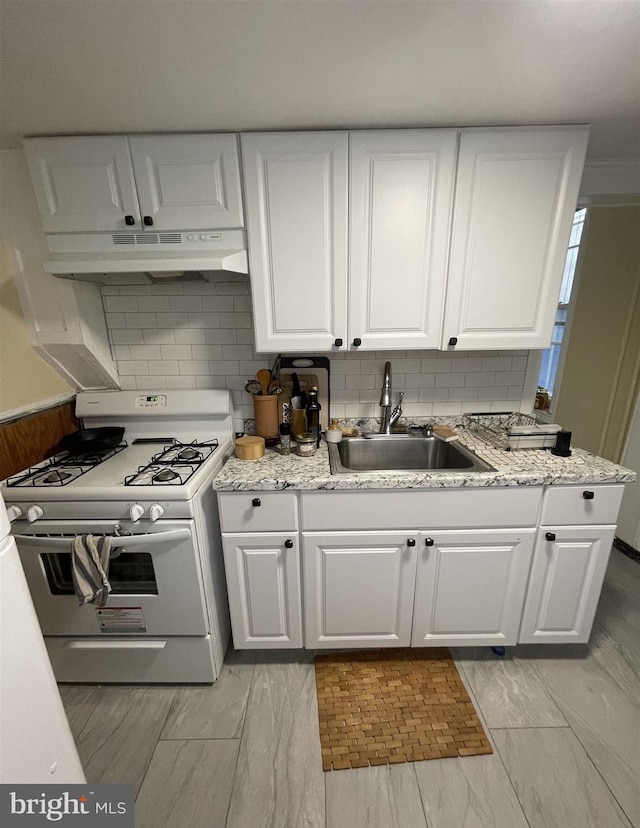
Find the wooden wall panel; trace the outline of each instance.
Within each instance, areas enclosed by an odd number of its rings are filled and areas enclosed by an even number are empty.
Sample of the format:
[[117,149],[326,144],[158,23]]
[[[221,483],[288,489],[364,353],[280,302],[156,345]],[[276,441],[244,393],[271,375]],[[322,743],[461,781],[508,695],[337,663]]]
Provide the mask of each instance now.
[[59,441],[63,436],[80,428],[80,424],[74,415],[75,401],[70,401],[54,408],[39,412],[0,426],[0,479],[16,473],[49,457],[53,454]]

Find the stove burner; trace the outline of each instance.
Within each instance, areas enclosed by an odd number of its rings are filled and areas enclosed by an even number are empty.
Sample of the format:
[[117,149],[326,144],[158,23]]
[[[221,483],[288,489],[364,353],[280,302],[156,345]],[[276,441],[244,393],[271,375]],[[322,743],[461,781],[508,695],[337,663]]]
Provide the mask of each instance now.
[[155,481],[164,483],[165,482],[169,482],[175,479],[179,476],[176,472],[170,469],[166,469],[159,472],[153,476],[152,480]]
[[61,484],[65,480],[73,476],[71,473],[60,469],[54,469],[51,473],[47,475],[43,478],[41,478],[40,483],[49,485],[50,484]]
[[181,450],[175,459],[178,461],[191,461],[202,456],[201,453],[194,449],[189,447],[188,447]]

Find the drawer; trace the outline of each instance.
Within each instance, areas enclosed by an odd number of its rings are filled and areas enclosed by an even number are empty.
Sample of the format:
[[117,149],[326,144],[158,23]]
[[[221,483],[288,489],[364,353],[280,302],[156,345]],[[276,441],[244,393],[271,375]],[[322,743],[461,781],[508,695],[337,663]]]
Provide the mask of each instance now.
[[301,492],[302,521],[304,530],[354,530],[379,529],[392,530],[500,527],[536,526],[542,491],[541,487],[506,487],[496,488],[382,491],[376,490],[340,492],[330,491]]
[[593,524],[616,524],[625,485],[595,485],[585,484],[577,486],[552,486],[547,488],[544,495],[540,522],[542,526]]
[[261,492],[218,493],[221,527],[223,532],[249,532],[294,531],[298,529],[297,506],[297,495],[292,492]]

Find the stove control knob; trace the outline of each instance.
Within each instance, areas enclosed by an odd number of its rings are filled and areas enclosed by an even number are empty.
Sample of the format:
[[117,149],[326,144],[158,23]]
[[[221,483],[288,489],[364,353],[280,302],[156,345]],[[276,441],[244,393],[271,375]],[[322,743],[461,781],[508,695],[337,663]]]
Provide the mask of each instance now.
[[136,522],[143,516],[144,512],[144,507],[137,503],[130,507],[129,512],[130,518],[132,522]]
[[149,516],[151,521],[155,521],[159,519],[164,513],[164,509],[161,505],[157,504],[153,504],[150,508]]
[[34,504],[27,509],[27,517],[28,521],[32,523],[42,517],[44,513],[42,507]]
[[22,510],[19,506],[15,505],[7,505],[7,511],[10,522],[14,521],[22,516]]

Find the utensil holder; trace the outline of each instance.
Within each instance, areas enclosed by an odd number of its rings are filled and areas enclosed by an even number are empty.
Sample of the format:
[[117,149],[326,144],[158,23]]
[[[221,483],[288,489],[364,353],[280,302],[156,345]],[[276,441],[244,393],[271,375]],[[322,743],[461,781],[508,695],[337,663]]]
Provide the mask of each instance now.
[[275,445],[280,442],[279,433],[278,406],[278,399],[277,395],[253,395],[255,424],[255,431],[257,435],[263,437],[267,446]]

